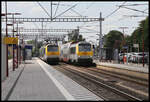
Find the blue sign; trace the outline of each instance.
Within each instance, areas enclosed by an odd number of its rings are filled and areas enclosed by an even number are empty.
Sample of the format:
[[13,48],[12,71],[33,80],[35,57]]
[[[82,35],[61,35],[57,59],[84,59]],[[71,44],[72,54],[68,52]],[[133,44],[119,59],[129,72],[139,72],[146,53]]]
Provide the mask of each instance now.
[[128,49],[128,46],[123,46],[123,49]]
[[13,44],[13,49],[17,49],[17,48],[16,44]]
[[32,49],[32,46],[30,45],[25,45],[25,49]]

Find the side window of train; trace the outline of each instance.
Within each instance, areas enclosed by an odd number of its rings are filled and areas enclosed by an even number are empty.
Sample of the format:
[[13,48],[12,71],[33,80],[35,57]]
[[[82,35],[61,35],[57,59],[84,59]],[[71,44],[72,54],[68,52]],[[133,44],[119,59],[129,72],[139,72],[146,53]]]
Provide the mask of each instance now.
[[43,48],[41,48],[41,55],[43,55]]
[[43,56],[45,53],[45,48],[43,48]]
[[72,54],[72,48],[70,48],[70,54]]
[[76,50],[75,47],[72,47],[70,50],[71,54],[75,54],[76,51],[74,50]]
[[61,54],[63,55],[63,50],[61,50]]
[[43,49],[41,48],[40,54],[42,55],[43,53]]
[[76,50],[75,46],[73,49],[75,50],[73,50],[75,55]]
[[95,49],[95,46],[93,44],[93,49]]
[[73,50],[74,49],[70,48],[70,52],[72,55]]

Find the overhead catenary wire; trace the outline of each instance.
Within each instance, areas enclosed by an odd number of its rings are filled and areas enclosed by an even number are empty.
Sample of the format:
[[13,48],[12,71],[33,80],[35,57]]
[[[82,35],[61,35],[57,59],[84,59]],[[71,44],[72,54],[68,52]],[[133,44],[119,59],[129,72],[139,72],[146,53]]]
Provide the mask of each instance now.
[[148,10],[148,8],[147,8],[142,11],[144,11]]
[[77,14],[82,17],[83,17],[83,16],[73,9],[70,10],[74,12]]
[[121,7],[128,9],[135,11],[136,11],[147,14],[149,13],[142,11],[135,9],[122,6],[118,6]]
[[[111,13],[105,17],[104,16],[105,20],[107,18],[119,10],[121,7],[119,6],[118,8]],[[121,4],[123,5],[127,2],[126,1]]]
[[[86,7],[86,12],[93,4],[92,2],[90,5]],[[86,23],[90,23],[88,22],[84,22],[80,27],[84,26]],[[84,11],[84,13],[85,13],[85,12]],[[95,23],[95,22],[94,21],[94,23]]]
[[39,28],[36,24],[35,22],[31,22],[36,26],[36,28],[40,29]]
[[45,12],[51,19],[52,15],[50,16],[46,9],[37,1],[37,2],[39,5]]
[[[118,8],[111,13],[105,17],[104,16],[105,19],[112,15],[113,14],[120,9],[120,7]],[[79,27],[81,27],[85,25],[87,23],[84,23],[84,24]],[[127,2],[126,1],[121,4],[123,5]],[[93,22],[96,23],[98,22]]]
[[127,5],[122,5],[125,6],[138,6],[145,5],[149,5],[147,4],[129,4]]
[[63,12],[53,18],[54,19],[62,15],[68,11],[76,6],[78,4],[76,4],[74,5]]
[[41,8],[45,11],[48,16],[51,17],[45,8],[37,1],[37,2]]
[[[136,15],[136,11],[133,15],[123,15],[124,17],[119,19],[118,21],[122,20],[127,19],[130,17],[130,18],[135,17],[146,17],[147,15],[142,14],[144,15]],[[147,10],[147,8],[143,10],[143,11]],[[124,4],[124,6],[125,6],[125,5]]]
[[[37,2],[39,5],[45,12],[51,19],[52,15],[50,15],[44,7],[37,1]],[[45,27],[45,29],[47,25],[47,21]]]
[[92,3],[85,8],[88,9],[94,4]]
[[52,20],[62,15],[71,9],[75,7],[78,3],[74,5],[63,12],[53,18],[52,19]]
[[60,0],[57,5],[57,7],[55,11],[54,16],[55,17],[57,11],[60,3]]
[[80,29],[85,29],[90,31],[94,31],[98,32],[98,31],[91,29],[86,28],[82,28]]

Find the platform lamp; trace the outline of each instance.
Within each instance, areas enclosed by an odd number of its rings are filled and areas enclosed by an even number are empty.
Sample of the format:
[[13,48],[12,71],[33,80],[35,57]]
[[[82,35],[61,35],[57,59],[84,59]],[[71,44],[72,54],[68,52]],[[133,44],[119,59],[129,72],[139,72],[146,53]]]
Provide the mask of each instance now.
[[141,21],[137,22],[142,25],[139,27],[140,31],[140,32],[142,35],[142,56],[143,54],[142,60],[143,68],[145,66],[144,59],[144,25],[145,21],[142,23]]
[[145,64],[144,61],[144,29],[145,28],[141,27],[140,28],[142,35],[142,54],[143,56],[142,58],[143,68]]
[[[9,76],[8,65],[8,45],[6,43],[6,76],[8,77]],[[8,24],[7,26],[7,2],[5,2],[6,4],[5,3],[6,7],[6,13],[2,13],[1,16],[5,16],[6,18],[6,37],[8,37],[8,33],[7,28]]]
[[[13,38],[14,36],[14,31],[15,33],[14,28],[14,16],[17,15],[21,15],[21,13],[8,13],[8,15],[12,15],[13,23],[12,21],[13,25]],[[14,55],[14,44],[13,46],[13,72],[15,70],[15,66]]]
[[[20,21],[16,22],[13,22],[17,24],[17,30],[16,28],[17,34],[16,35],[18,38],[19,41],[19,35],[20,37],[18,26],[18,24],[23,24],[23,22],[18,22]],[[17,69],[18,67],[18,61],[19,57],[18,59],[19,55],[19,45],[17,43]]]
[[23,31],[24,27],[18,27],[19,40],[20,50],[20,54],[19,52],[20,59],[19,64],[21,64],[21,57],[22,59],[21,55],[22,57],[21,51],[22,53],[23,41],[23,34],[20,33],[21,28]]

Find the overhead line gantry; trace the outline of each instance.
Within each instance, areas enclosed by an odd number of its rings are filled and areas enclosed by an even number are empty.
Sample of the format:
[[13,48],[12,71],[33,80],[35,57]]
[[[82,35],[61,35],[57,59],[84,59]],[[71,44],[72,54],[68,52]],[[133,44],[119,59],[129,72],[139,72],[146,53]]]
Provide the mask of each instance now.
[[[70,32],[74,30],[77,30],[75,29],[19,29],[20,32]],[[2,31],[6,31],[7,30],[3,28]],[[12,29],[8,29],[8,31],[12,31]]]
[[[14,18],[14,21],[21,22],[19,21],[24,22],[89,22],[98,21],[102,21],[105,19],[103,18],[57,18],[53,19],[49,18]],[[9,22],[12,22],[13,18],[7,18],[8,23]],[[5,22],[7,20],[5,18],[1,18],[2,22]]]

